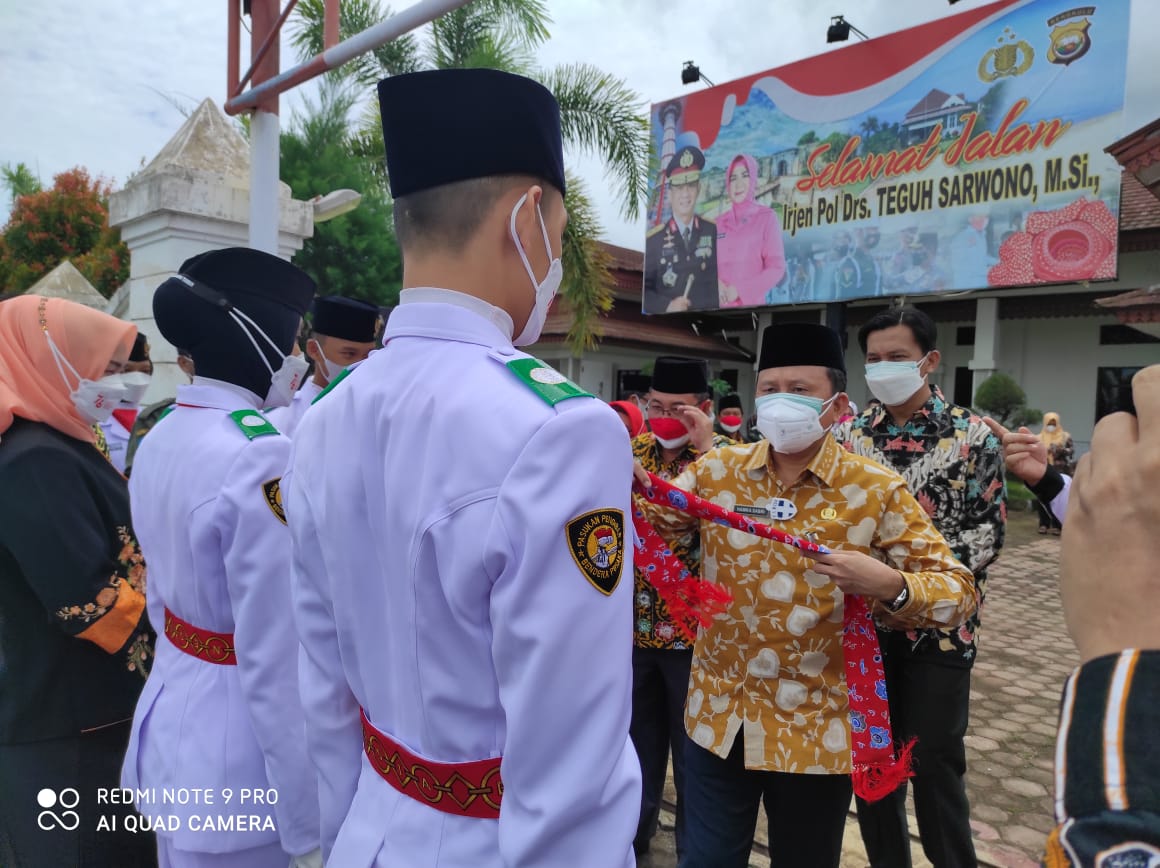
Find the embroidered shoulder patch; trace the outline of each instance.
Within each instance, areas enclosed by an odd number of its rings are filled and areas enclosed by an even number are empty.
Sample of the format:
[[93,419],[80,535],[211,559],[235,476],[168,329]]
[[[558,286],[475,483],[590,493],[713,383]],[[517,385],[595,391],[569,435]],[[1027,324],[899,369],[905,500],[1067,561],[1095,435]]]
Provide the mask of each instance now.
[[531,357],[518,359],[505,363],[507,367],[527,386],[547,403],[552,406],[564,400],[579,397],[596,397],[591,393],[586,391],[540,360]]
[[339,375],[329,382],[327,386],[311,401],[311,406],[319,402],[323,397],[327,395],[341,382],[350,374],[352,368],[345,368]]
[[278,520],[285,525],[287,524],[286,514],[283,507],[280,486],[280,478],[275,478],[262,484],[263,491],[267,504]]
[[571,555],[585,578],[604,595],[609,596],[619,583],[622,571],[624,538],[624,519],[622,511],[613,509],[603,509],[585,513],[569,521],[566,526],[566,535]]
[[246,437],[251,441],[262,436],[276,435],[279,433],[276,427],[257,411],[249,410],[239,410],[229,414],[230,417]]

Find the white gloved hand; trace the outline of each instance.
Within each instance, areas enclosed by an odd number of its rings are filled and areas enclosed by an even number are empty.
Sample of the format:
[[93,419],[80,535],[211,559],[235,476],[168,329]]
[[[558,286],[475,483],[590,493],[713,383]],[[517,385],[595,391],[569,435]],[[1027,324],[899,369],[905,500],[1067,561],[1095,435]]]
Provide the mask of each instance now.
[[290,861],[289,868],[324,868],[321,848],[308,853],[294,857]]

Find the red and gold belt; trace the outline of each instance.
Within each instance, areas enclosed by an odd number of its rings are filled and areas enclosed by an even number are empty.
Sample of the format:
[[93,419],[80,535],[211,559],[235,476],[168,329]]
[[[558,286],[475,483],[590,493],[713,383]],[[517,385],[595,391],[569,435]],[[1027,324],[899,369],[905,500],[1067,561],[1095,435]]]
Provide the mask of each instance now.
[[455,763],[439,763],[418,756],[371,724],[364,711],[360,710],[365,752],[373,768],[384,780],[401,793],[417,801],[449,814],[486,819],[499,819],[503,789],[500,768],[502,758],[498,757],[483,760]]
[[199,628],[183,620],[165,607],[165,635],[173,645],[183,652],[206,662],[222,665],[237,665],[235,650],[233,633],[219,633]]

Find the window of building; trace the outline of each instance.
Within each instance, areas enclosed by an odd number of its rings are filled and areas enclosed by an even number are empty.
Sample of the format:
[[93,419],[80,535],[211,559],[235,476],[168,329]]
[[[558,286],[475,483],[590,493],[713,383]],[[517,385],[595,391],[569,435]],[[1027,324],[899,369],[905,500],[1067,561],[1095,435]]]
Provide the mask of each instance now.
[[1132,327],[1118,324],[1100,326],[1099,345],[1128,345],[1160,343],[1160,339]]
[[956,329],[956,345],[961,346],[973,346],[975,342],[975,336],[976,330],[975,326],[963,326]]
[[1141,367],[1100,367],[1097,372],[1096,421],[1114,412],[1122,411],[1132,406],[1131,380]]
[[955,367],[952,402],[960,406],[970,407],[973,401],[973,373],[968,366]]

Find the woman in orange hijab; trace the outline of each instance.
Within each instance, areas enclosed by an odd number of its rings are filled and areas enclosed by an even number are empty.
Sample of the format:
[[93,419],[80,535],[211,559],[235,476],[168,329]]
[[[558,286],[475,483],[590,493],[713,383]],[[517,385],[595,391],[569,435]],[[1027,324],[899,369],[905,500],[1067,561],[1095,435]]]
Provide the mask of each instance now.
[[[21,296],[0,302],[0,759],[0,865],[27,868],[73,865],[143,866],[156,864],[153,835],[126,833],[120,806],[95,804],[98,788],[117,788],[132,715],[152,656],[154,636],[144,611],[145,568],[132,532],[126,481],[94,447],[94,425],[111,412],[124,390],[116,377],[129,355],[136,327],[70,301]],[[109,818],[112,829],[96,830],[100,817]]]

